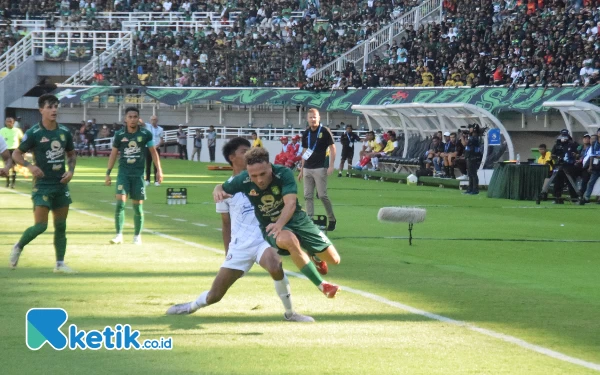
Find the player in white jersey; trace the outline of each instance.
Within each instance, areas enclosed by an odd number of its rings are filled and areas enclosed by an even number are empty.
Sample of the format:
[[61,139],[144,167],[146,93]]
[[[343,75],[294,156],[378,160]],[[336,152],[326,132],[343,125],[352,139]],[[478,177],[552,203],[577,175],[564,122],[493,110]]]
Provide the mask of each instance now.
[[[276,250],[272,247],[264,239],[254,212],[253,206],[244,194],[239,193],[217,204],[217,212],[222,214],[222,229],[226,258],[219,271],[209,291],[204,291],[195,301],[174,305],[167,310],[167,315],[177,315],[190,314],[202,308],[220,301],[231,286],[257,263],[265,269],[270,274],[274,281],[276,291],[283,303],[285,310],[284,316],[286,320],[300,322],[315,322],[312,317],[299,314],[293,310],[289,280],[283,271],[281,259]],[[244,156],[251,146],[250,142],[243,138],[233,138],[223,148],[223,155],[233,167],[234,176],[246,169],[246,164]]]
[[0,169],[0,176],[7,177],[9,176],[9,172],[13,165],[12,157],[11,157],[7,144],[2,136],[0,136],[0,156],[2,159],[4,163],[4,168]]

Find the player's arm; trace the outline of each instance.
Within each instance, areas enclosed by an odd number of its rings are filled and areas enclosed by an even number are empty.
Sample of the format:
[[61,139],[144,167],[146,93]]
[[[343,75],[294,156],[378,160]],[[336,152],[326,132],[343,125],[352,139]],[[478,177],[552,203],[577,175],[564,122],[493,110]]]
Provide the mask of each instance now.
[[67,165],[69,170],[64,173],[61,180],[59,181],[63,184],[65,184],[69,183],[72,178],[73,177],[76,164],[76,152],[75,150],[71,150],[66,152],[67,158]]
[[42,170],[38,167],[25,160],[23,156],[24,152],[22,151],[20,147],[13,151],[12,157],[13,161],[17,164],[25,167],[29,169],[33,176],[37,178],[41,178],[45,176]]
[[110,175],[114,166],[115,163],[118,156],[118,148],[117,148],[113,146],[111,150],[111,155],[110,153],[108,163],[105,180],[105,185],[110,187],[111,183],[111,177]]
[[222,223],[222,235],[224,246],[225,251],[225,255],[227,255],[229,246],[229,244],[231,241],[231,221],[230,214],[228,213],[221,213]]
[[4,164],[4,168],[0,169],[0,176],[7,177],[9,176],[9,172],[10,170],[13,166],[13,162],[9,151],[8,150],[4,150],[1,154]]
[[226,199],[237,193],[242,192],[242,183],[245,178],[247,178],[247,173],[243,173],[237,176],[229,178],[226,182],[222,184],[216,185],[213,191],[213,198],[216,203],[221,202]]
[[159,183],[162,183],[163,179],[162,168],[161,169],[160,159],[157,152],[156,148],[150,146],[149,151],[150,153],[154,164],[156,169],[156,178]]

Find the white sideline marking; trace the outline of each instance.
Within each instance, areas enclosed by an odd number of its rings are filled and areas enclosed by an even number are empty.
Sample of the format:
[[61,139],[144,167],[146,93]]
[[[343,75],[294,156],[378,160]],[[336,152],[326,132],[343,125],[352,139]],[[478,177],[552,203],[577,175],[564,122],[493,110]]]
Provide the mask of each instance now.
[[205,227],[208,225],[201,223],[193,223],[193,225],[201,227]]
[[222,231],[222,228],[213,228],[218,231]]
[[[476,326],[470,323],[450,318],[418,309],[414,307],[390,300],[375,294],[352,288],[340,285],[343,291],[355,294],[414,314],[426,317],[430,319],[462,327],[502,341],[517,345],[521,347],[549,357],[580,366],[600,372],[600,364],[590,362],[561,353],[538,345],[532,344],[519,338]],[[166,234],[160,232],[146,229],[142,231],[148,233],[193,247],[201,249],[222,255],[223,251],[218,249],[203,245]],[[113,223],[114,219],[75,208],[71,208],[73,211]],[[290,271],[284,270],[288,274],[303,279],[308,279],[302,274]],[[4,188],[0,188],[29,198],[30,195],[18,192]]]
[[187,222],[187,220],[178,218],[173,218],[174,221],[185,222]]
[[168,215],[156,214],[154,215],[158,217],[168,218],[169,216]]

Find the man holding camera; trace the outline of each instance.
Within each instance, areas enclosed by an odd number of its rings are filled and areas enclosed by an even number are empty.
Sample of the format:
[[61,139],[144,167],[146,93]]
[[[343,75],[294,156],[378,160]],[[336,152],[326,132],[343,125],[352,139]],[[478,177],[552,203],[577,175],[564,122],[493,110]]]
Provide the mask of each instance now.
[[[573,176],[576,171],[575,164],[577,160],[577,152],[578,144],[571,137],[567,129],[562,129],[552,150],[552,156],[557,160],[555,169],[556,177],[554,183],[554,204],[561,204],[562,202],[561,198],[565,182],[568,178],[567,176]],[[578,195],[574,187],[570,182],[568,185],[569,193],[572,199],[577,199]]]
[[461,142],[465,149],[464,153],[467,164],[467,173],[469,181],[469,186],[467,191],[462,194],[475,195],[479,194],[479,181],[477,173],[482,157],[482,149],[480,137],[480,126],[477,124],[469,124],[468,130],[461,133]]

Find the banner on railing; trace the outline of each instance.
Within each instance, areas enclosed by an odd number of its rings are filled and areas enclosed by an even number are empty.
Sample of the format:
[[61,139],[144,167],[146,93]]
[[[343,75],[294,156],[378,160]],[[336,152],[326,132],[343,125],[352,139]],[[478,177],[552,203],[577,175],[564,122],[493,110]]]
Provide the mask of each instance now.
[[44,51],[44,59],[47,61],[51,61],[55,62],[60,61],[65,61],[67,57],[68,48],[67,44],[61,43],[56,44],[46,44]]
[[68,55],[68,59],[71,61],[88,62],[91,58],[93,53],[92,49],[93,49],[92,43],[71,43]]
[[546,110],[541,104],[546,101],[572,100],[589,101],[600,96],[600,85],[586,87],[511,88],[501,87],[455,88],[437,88],[427,89],[409,88],[363,89],[342,91],[338,90],[317,93],[313,91],[276,89],[208,89],[202,88],[192,89],[129,87],[88,87],[79,89],[73,88],[59,88],[54,92],[64,104],[92,101],[96,97],[114,96],[118,100],[126,91],[128,96],[134,91],[169,105],[179,105],[187,103],[204,103],[208,100],[227,104],[252,106],[268,103],[277,104],[300,105],[317,108],[322,111],[340,111],[361,114],[351,109],[351,105],[379,105],[409,103],[466,103],[475,105],[496,114],[502,111],[513,111],[530,114],[537,114]]

